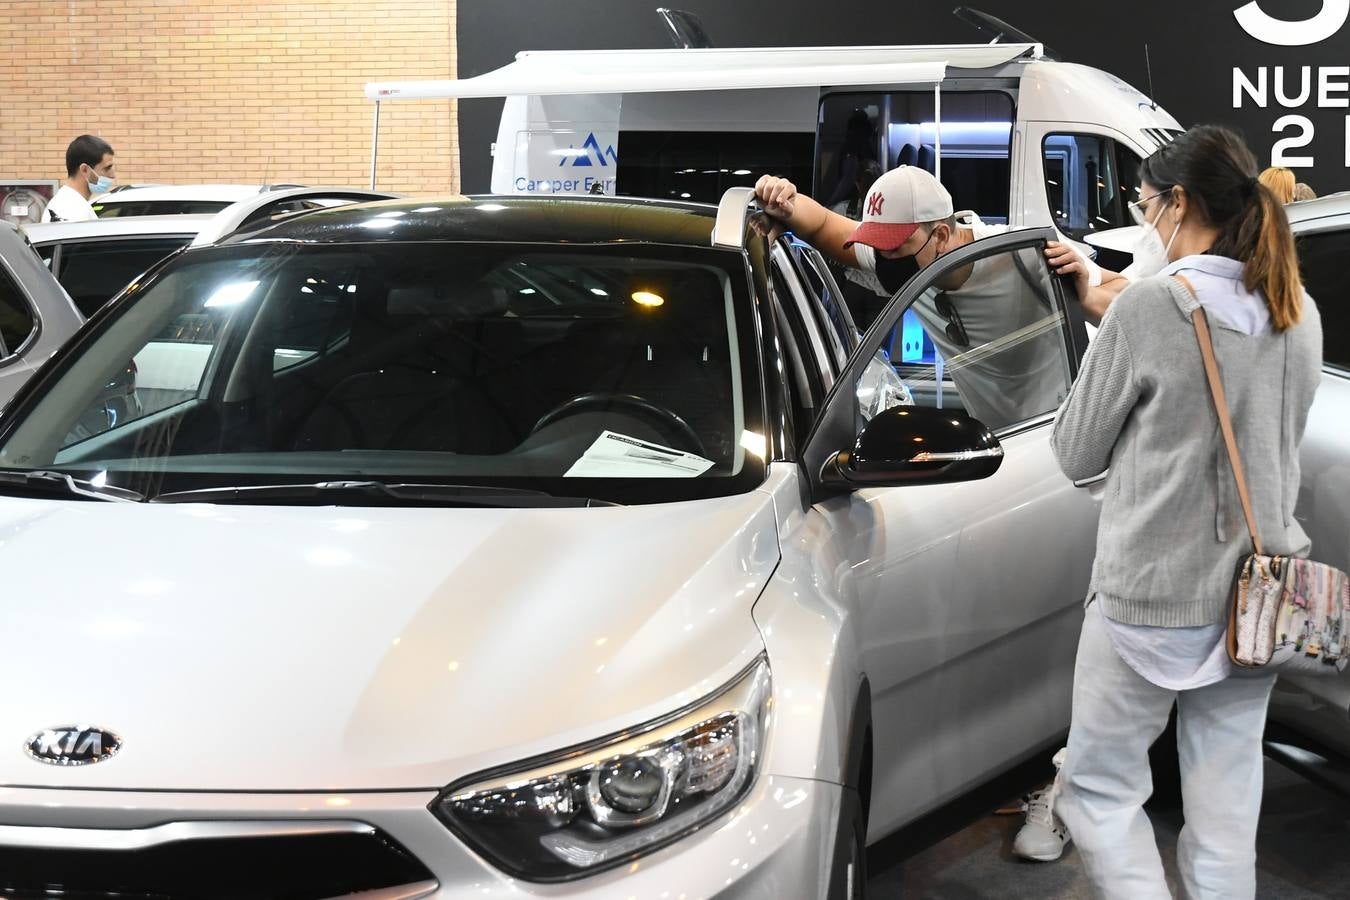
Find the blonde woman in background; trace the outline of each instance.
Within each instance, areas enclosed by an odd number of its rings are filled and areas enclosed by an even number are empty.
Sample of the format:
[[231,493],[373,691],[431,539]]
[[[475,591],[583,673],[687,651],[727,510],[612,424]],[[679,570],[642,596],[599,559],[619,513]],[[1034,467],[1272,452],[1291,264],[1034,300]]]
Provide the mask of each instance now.
[[1281,167],[1271,167],[1264,170],[1259,177],[1260,183],[1270,190],[1281,204],[1287,204],[1295,200],[1296,177],[1290,169]]

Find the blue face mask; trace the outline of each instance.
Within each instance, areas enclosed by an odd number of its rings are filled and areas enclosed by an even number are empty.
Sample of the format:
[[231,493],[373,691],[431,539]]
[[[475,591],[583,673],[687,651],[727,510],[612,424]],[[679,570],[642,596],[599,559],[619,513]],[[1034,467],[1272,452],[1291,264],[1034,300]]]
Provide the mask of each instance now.
[[89,181],[88,184],[91,195],[97,195],[108,192],[112,187],[114,183],[114,179],[109,176],[102,176],[92,169],[90,171],[95,175],[94,180]]

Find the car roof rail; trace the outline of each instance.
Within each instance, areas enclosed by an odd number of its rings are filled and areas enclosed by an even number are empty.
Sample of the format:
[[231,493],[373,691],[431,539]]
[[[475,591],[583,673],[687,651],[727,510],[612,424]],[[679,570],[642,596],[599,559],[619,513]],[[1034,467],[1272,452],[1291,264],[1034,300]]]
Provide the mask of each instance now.
[[402,198],[400,194],[348,188],[294,188],[271,191],[234,203],[217,213],[208,225],[201,230],[191,243],[192,247],[213,244],[263,222],[287,204],[308,200],[318,202],[327,200],[338,201],[331,206]]
[[755,194],[754,189],[747,187],[734,187],[726,190],[719,203],[711,240],[712,246],[736,249],[742,249],[745,244],[745,233]]

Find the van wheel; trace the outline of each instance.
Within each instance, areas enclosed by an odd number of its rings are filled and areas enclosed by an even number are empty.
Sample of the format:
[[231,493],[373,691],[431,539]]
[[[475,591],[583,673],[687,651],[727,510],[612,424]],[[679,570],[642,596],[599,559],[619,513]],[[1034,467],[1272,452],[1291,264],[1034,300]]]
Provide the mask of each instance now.
[[858,791],[844,787],[839,829],[835,848],[829,895],[830,900],[864,900],[868,897],[866,854],[866,823],[862,804]]

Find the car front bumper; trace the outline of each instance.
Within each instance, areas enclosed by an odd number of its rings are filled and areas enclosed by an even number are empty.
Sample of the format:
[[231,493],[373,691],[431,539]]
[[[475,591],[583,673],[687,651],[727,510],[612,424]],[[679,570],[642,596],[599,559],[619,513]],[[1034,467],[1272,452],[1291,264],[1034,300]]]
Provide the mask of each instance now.
[[[659,900],[708,897],[745,898],[824,897],[843,789],[828,782],[764,775],[736,808],[683,840],[618,869],[560,884],[534,884],[512,879],[480,858],[451,834],[427,809],[436,793],[424,791],[280,794],[86,791],[0,787],[0,853],[46,854],[56,868],[75,858],[88,874],[91,854],[107,859],[148,850],[170,854],[192,843],[217,840],[260,849],[268,842],[365,833],[377,842],[391,840],[417,860],[430,876],[383,887],[363,896],[385,900],[437,897],[529,898],[614,897]],[[193,868],[196,891],[212,892],[213,876],[209,864]],[[41,872],[51,885],[67,882],[68,872]]]

